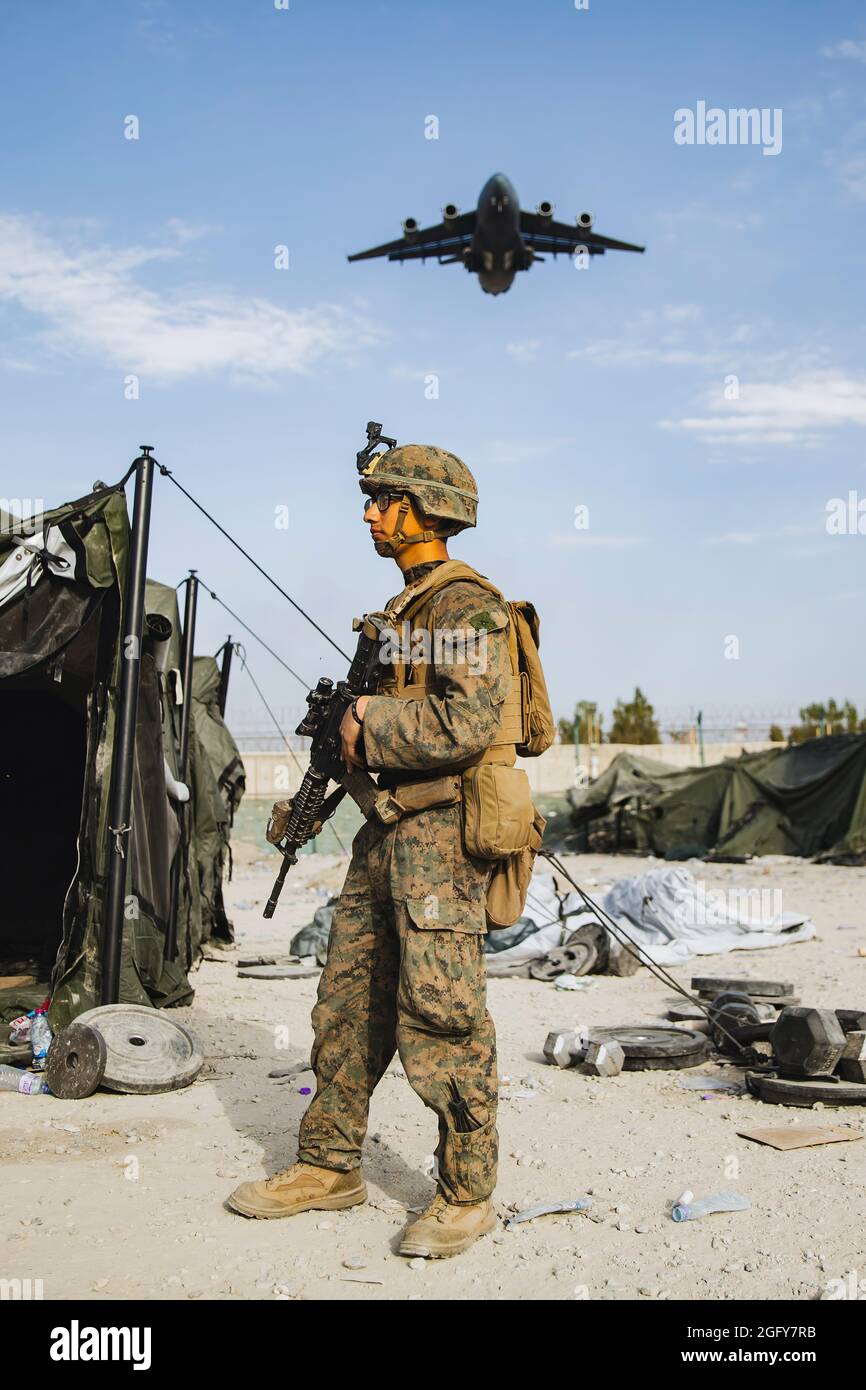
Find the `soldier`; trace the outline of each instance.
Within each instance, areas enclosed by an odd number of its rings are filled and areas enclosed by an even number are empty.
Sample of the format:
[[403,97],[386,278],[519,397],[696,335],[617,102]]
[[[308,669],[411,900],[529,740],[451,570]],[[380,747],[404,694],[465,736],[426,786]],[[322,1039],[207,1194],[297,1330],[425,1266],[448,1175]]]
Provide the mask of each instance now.
[[[354,1206],[367,1198],[360,1165],[371,1094],[397,1051],[413,1089],[438,1116],[438,1191],[428,1208],[404,1233],[399,1253],[433,1258],[457,1254],[497,1224],[492,1201],[497,1165],[495,1027],[486,1006],[484,946],[486,896],[492,863],[465,853],[461,831],[461,770],[484,761],[514,763],[515,743],[508,607],[491,584],[448,557],[447,538],[476,523],[477,487],[469,470],[456,456],[437,448],[407,444],[374,457],[361,480],[365,518],[377,553],[395,559],[405,586],[384,612],[394,620],[393,660],[383,667],[376,694],[359,697],[342,722],[344,763],[379,773],[379,786],[390,789],[402,818],[390,826],[371,816],[355,837],[351,862],[334,919],[313,1017],[316,1092],[300,1125],[298,1162],[265,1181],[244,1183],[230,1196],[230,1206],[244,1215],[263,1218]],[[404,642],[411,626],[411,660]]]

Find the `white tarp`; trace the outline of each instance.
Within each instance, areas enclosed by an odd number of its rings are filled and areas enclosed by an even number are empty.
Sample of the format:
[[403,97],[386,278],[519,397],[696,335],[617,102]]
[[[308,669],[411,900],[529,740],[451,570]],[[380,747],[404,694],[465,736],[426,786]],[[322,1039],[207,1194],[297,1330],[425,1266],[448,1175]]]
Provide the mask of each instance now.
[[[653,962],[664,965],[685,964],[695,956],[783,945],[813,938],[817,930],[808,915],[781,909],[781,891],[770,887],[748,888],[707,884],[682,867],[666,867],[623,878],[606,892],[599,905],[620,925]],[[557,893],[552,873],[533,874],[523,915],[536,923],[538,929],[515,945],[486,955],[487,972],[489,976],[506,975],[562,945],[579,926],[605,920],[588,909],[576,892]]]
[[812,939],[817,930],[807,914],[781,910],[781,890],[770,887],[746,888],[699,881],[684,867],[667,867],[624,878],[609,889],[600,905],[621,925],[654,962],[664,965],[683,964],[697,956],[777,946]]
[[16,547],[0,565],[0,607],[27,587],[29,581],[31,587],[37,582],[46,569],[57,576],[71,580],[76,578],[76,553],[66,540],[60,528],[52,526],[45,532],[40,529],[32,534],[20,535],[13,530],[13,537],[17,542]]

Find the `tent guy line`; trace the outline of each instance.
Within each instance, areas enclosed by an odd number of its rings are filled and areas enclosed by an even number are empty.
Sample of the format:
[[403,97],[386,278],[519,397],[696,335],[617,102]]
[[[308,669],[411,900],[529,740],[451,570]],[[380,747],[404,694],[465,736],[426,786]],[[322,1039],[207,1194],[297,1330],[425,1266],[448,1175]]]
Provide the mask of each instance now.
[[[207,591],[212,599],[221,605],[231,617],[237,622],[290,674],[301,684],[305,691],[312,689],[314,683],[308,682],[290,667],[286,661],[282,658],[243,620],[199,577],[199,582]],[[182,584],[188,582],[184,580],[176,587],[180,588]]]
[[[153,460],[162,476],[167,477],[178,489],[211,523],[325,639],[347,662],[351,662],[351,658],[324,630],[249,553],[178,481],[167,467]],[[130,475],[131,469],[123,480],[124,484]]]

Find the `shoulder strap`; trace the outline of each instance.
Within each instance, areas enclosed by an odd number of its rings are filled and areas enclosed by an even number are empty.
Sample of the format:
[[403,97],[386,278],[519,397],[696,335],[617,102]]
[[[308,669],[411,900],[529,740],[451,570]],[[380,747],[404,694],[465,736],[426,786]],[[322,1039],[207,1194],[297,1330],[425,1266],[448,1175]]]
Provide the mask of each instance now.
[[489,580],[463,561],[457,560],[447,560],[436,567],[415,584],[410,586],[389,605],[387,611],[395,618],[408,618],[426,600],[450,584],[459,581],[468,581],[476,584],[505,602],[501,591]]

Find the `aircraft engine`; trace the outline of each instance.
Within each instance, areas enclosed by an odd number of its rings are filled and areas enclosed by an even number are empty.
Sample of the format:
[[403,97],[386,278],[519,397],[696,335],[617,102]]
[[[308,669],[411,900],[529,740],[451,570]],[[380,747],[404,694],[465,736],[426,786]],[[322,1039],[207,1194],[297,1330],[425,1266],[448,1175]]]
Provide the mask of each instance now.
[[417,220],[412,217],[408,217],[403,221],[402,228],[404,235],[407,240],[413,240],[417,235],[419,229]]
[[584,212],[577,217],[577,226],[583,230],[588,231],[592,228],[593,220],[592,213]]
[[459,215],[459,209],[453,202],[445,205],[442,211],[443,221],[447,224],[456,219]]
[[540,203],[537,208],[537,215],[546,221],[550,221],[552,217],[554,209],[550,201],[545,200]]

